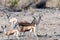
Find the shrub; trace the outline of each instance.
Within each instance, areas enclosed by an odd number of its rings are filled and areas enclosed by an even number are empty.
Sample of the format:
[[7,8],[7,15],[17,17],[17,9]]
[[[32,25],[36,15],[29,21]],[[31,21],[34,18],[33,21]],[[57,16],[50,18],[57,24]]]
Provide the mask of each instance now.
[[10,4],[10,8],[16,7],[18,3],[20,0],[10,0],[8,3]]

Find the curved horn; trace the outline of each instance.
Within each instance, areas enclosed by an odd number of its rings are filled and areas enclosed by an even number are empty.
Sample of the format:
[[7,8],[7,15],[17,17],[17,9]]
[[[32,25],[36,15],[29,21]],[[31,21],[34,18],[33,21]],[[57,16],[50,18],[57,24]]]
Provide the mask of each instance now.
[[41,17],[40,15],[37,22],[37,25],[40,23]]
[[33,18],[32,24],[36,24],[36,19],[33,15],[34,20]]

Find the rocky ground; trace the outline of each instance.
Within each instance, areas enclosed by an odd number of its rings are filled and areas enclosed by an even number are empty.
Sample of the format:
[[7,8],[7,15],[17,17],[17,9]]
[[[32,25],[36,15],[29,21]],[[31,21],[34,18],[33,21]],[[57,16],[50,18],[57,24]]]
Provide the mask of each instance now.
[[[36,16],[40,15],[41,17],[41,19],[39,25],[37,25],[36,30],[36,34],[38,35],[34,36],[32,33],[28,32],[24,33],[23,36],[19,36],[19,39],[22,40],[60,40],[60,10],[54,9],[38,9],[28,10],[20,12],[10,12],[6,10],[8,9],[0,7],[0,40],[9,40],[10,39],[17,40],[17,39],[14,35],[10,35],[9,37],[4,35],[4,31],[3,30],[4,27],[6,31],[8,31],[13,28],[11,27],[10,26],[9,20],[12,18],[17,18],[18,20],[18,22],[25,21],[25,20],[31,23],[33,21],[33,17],[31,16]],[[2,29],[2,25],[3,27]],[[6,25],[6,28],[5,27]],[[21,35],[22,35],[22,34],[21,33]]]

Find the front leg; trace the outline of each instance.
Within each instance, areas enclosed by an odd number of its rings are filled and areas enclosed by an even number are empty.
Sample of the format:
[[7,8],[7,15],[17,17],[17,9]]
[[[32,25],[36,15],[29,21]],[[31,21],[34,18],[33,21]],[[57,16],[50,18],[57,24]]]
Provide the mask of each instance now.
[[36,37],[36,28],[34,26],[32,30],[34,34]]
[[28,32],[32,32],[32,28],[31,30]]
[[18,38],[19,31],[17,29],[16,32],[15,31],[14,35],[18,40],[19,36]]

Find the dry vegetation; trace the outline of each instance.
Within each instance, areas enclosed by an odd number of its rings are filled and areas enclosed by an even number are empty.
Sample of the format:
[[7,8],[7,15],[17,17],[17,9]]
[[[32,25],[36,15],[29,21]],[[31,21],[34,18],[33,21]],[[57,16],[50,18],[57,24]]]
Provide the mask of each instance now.
[[10,8],[16,7],[18,3],[20,0],[10,0],[8,3],[10,4]]

